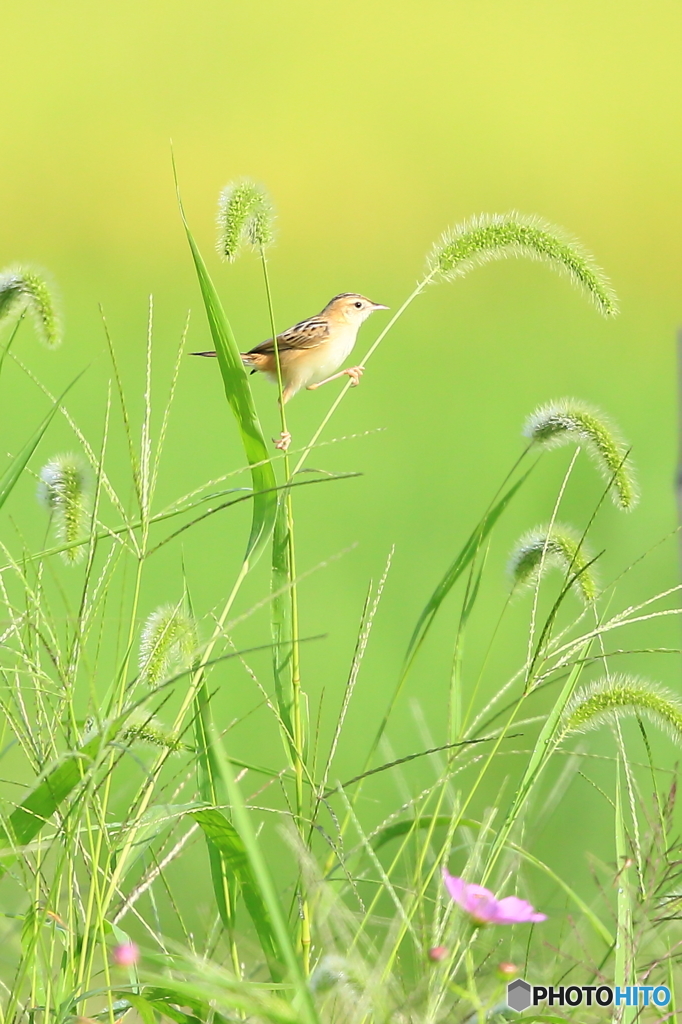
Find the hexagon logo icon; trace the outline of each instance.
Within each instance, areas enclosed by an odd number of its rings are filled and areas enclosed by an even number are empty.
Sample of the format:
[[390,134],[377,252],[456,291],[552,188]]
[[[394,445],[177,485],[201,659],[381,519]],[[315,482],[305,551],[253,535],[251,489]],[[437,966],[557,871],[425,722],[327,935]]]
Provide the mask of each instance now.
[[507,1003],[510,1008],[518,1012],[525,1010],[531,1005],[531,985],[524,980],[519,978],[509,983],[507,987]]

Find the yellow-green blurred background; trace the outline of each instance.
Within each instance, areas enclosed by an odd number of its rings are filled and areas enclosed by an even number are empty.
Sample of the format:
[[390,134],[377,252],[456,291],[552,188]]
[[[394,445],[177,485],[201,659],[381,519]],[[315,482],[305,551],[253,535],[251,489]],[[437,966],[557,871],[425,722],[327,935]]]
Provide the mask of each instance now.
[[[368,436],[321,449],[310,462],[318,468],[362,471],[361,479],[309,489],[296,500],[300,571],[346,551],[302,585],[302,634],[327,636],[305,648],[303,672],[314,716],[323,690],[322,734],[327,737],[340,700],[368,580],[379,576],[393,544],[394,562],[337,766],[339,777],[355,771],[393,688],[409,633],[426,598],[520,450],[523,418],[540,402],[570,394],[606,408],[632,443],[644,497],[629,517],[604,507],[592,534],[606,583],[673,529],[676,430],[674,334],[682,313],[680,286],[682,148],[680,56],[682,8],[671,0],[554,0],[288,1],[119,0],[115,3],[39,0],[3,9],[0,262],[27,260],[49,268],[62,293],[67,339],[58,354],[44,351],[26,330],[16,352],[54,390],[88,367],[69,404],[95,447],[99,444],[110,369],[98,305],[105,311],[139,429],[148,296],[154,294],[158,410],[164,405],[170,367],[188,307],[193,309],[188,349],[209,348],[210,342],[174,197],[170,157],[172,139],[185,206],[241,345],[249,347],[269,334],[258,263],[251,254],[227,268],[212,253],[218,190],[234,177],[251,176],[267,186],[276,205],[278,240],[270,261],[279,327],[318,311],[334,293],[355,289],[395,308],[418,280],[427,250],[443,229],[481,211],[537,213],[580,237],[611,276],[622,302],[621,316],[607,323],[567,282],[540,265],[515,260],[484,267],[462,281],[433,287],[414,305],[376,355],[359,389],[349,394],[324,439],[373,430]],[[160,504],[244,461],[214,364],[185,358],[159,488]],[[142,614],[182,594],[182,557],[198,612],[205,617],[220,604],[237,571],[249,523],[244,507],[201,527],[161,555],[142,595]],[[508,548],[519,533],[549,516],[568,452],[546,458],[496,535],[479,612],[467,637],[465,679],[472,685],[509,586],[503,574]],[[389,739],[398,755],[444,740],[444,706],[458,600],[453,599],[434,632],[399,705]],[[608,860],[608,804],[579,779],[539,840],[538,851],[588,886],[585,850],[594,846]],[[14,364],[3,371],[0,421],[5,451],[14,451],[47,405]],[[612,605],[615,610],[677,582],[676,544],[670,539],[627,575]],[[521,600],[491,658],[483,694],[504,682],[523,656],[529,607]],[[20,534],[37,550],[47,527],[27,483],[2,516],[10,544]],[[262,711],[231,733],[235,751],[281,764],[276,728]],[[579,465],[561,517],[584,526],[602,487],[592,467]],[[335,383],[290,405],[294,447],[307,440],[337,391]],[[230,668],[220,675],[220,715],[225,722],[259,702],[246,673]],[[679,659],[641,655],[618,663],[678,687]],[[673,620],[614,641],[613,646],[679,646]],[[274,389],[258,378],[253,387],[268,435],[278,431]],[[402,793],[386,780],[362,809],[370,821],[401,801]],[[268,643],[267,608],[234,631],[239,643]],[[125,445],[115,418],[110,473],[127,497]],[[265,560],[243,590],[239,612],[266,596],[269,584]],[[75,444],[62,423],[40,450],[46,456]],[[416,790],[434,774],[426,761],[406,773],[406,787]],[[379,313],[360,332],[359,353],[365,350],[386,319]],[[268,653],[250,659],[264,685],[270,687]],[[480,803],[493,803],[505,774],[501,768]],[[588,749],[612,754],[608,737],[594,735]],[[566,814],[581,814],[565,842]],[[414,717],[413,700],[423,708],[424,726]]]

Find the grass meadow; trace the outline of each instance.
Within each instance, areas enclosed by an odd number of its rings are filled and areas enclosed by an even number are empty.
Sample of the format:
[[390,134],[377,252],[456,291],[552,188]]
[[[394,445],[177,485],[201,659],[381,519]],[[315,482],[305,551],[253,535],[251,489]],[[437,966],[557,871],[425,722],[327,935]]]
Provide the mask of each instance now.
[[[373,444],[374,425],[357,418],[347,435],[334,436],[335,417],[352,387],[337,380],[323,389],[325,410],[313,430],[303,434],[276,397],[246,374],[231,322],[240,312],[222,298],[234,261],[245,261],[272,337],[284,327],[273,302],[271,205],[262,188],[244,180],[222,193],[218,248],[226,263],[219,279],[210,272],[177,196],[200,304],[172,344],[158,336],[152,299],[139,373],[124,369],[107,313],[101,317],[109,367],[103,384],[82,371],[56,394],[23,354],[30,339],[57,350],[63,330],[54,283],[29,265],[8,266],[0,278],[0,382],[5,404],[33,424],[3,466],[0,599],[2,603],[0,868],[3,889],[0,1020],[5,1024],[263,1021],[280,1024],[496,1021],[516,1016],[506,1005],[506,982],[520,976],[537,985],[667,986],[672,1000],[663,1007],[549,1007],[523,1012],[524,1020],[673,1020],[682,946],[679,839],[675,823],[676,777],[666,742],[682,740],[682,702],[657,682],[659,665],[676,652],[658,628],[678,614],[678,586],[644,591],[629,580],[659,549],[658,542],[630,557],[604,545],[603,517],[617,515],[636,550],[639,486],[630,442],[607,412],[576,397],[550,393],[507,431],[517,451],[480,507],[464,495],[466,528],[439,551],[436,574],[396,593],[390,537],[344,639],[347,656],[333,667],[341,684],[322,688],[306,652],[324,647],[327,624],[348,626],[333,586],[313,617],[300,599],[311,577],[330,572],[347,550],[338,544],[315,564],[296,556],[334,506],[336,489],[357,485],[359,472],[333,468],[338,447]],[[435,289],[452,289],[486,263],[512,258],[543,263],[595,318],[616,316],[618,300],[604,272],[576,239],[540,219],[509,212],[471,217],[434,240],[418,282],[363,345],[366,367],[408,310],[418,320],[420,299]],[[221,471],[184,491],[167,450],[189,360],[188,332],[198,317],[218,356],[201,368],[224,392],[226,429],[241,443],[239,458],[213,434]],[[356,702],[376,684],[372,652],[386,599],[414,605],[419,609],[408,629],[391,637],[390,686],[355,718]],[[411,692],[412,745],[407,754],[394,749],[393,717],[428,654],[429,709]],[[599,809],[582,850],[581,801],[571,798],[578,780],[596,794]],[[505,517],[543,477],[548,482],[522,505],[527,525],[508,550]],[[560,844],[542,839],[549,821],[588,866],[585,878],[568,866]],[[220,593],[209,603],[197,582],[209,561],[220,563]],[[260,421],[265,407],[268,422],[294,433],[289,452],[277,451]],[[481,462],[496,461],[494,440],[484,430],[467,440]],[[420,457],[396,452],[396,469],[408,489]],[[73,398],[85,387],[94,415],[82,429]],[[223,535],[240,546],[241,557],[228,565],[216,546]],[[419,531],[427,532],[438,513],[426,488]],[[224,695],[247,693],[234,713]],[[368,514],[358,490],[356,516]]]

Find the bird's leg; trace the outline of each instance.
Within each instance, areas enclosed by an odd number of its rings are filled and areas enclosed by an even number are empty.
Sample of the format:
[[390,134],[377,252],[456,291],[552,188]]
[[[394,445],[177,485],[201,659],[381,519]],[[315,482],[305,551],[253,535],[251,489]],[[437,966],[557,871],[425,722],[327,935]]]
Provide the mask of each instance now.
[[284,452],[288,451],[291,441],[291,433],[288,431],[282,431],[279,439],[272,439],[276,448]]
[[357,386],[363,373],[365,368],[362,366],[347,368],[317,383],[306,386],[308,390],[314,390],[327,383],[345,375],[350,377],[351,381],[351,386]]

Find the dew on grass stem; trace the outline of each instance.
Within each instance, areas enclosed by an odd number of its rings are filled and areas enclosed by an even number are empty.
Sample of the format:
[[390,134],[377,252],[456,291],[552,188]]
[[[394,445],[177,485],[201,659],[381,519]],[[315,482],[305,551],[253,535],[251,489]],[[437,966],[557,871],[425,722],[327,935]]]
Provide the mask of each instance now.
[[221,258],[229,262],[235,261],[243,244],[249,244],[260,251],[266,248],[272,243],[274,236],[273,222],[274,216],[270,199],[262,187],[248,180],[241,180],[228,185],[220,192],[217,220],[218,235],[216,248]]
[[628,447],[605,415],[599,410],[581,401],[568,398],[551,402],[535,411],[528,419],[522,433],[535,445],[545,448],[552,448],[571,443],[584,445],[605,479],[611,483],[610,492],[614,503],[621,509],[628,511],[635,507],[639,497]]
[[597,598],[597,586],[593,570],[581,539],[571,527],[556,522],[551,529],[547,526],[540,526],[523,535],[514,547],[510,557],[509,570],[515,589],[527,588],[537,584],[540,573],[545,574],[549,569],[558,568],[571,580],[571,585],[586,603],[591,603]]
[[76,455],[69,453],[52,458],[40,471],[40,480],[38,488],[38,497],[50,512],[59,540],[63,543],[77,545],[63,550],[62,557],[67,564],[75,564],[83,558],[86,550],[85,543],[77,544],[79,540],[85,541],[90,511],[90,473],[84,462]]
[[552,268],[569,277],[574,284],[586,293],[603,315],[610,316],[617,314],[617,300],[608,278],[578,242],[568,236],[560,229],[535,216],[528,217],[512,210],[505,214],[484,214],[476,216],[446,232],[434,246],[428,258],[428,270],[435,278],[448,279],[463,276],[474,267],[499,259],[524,257],[549,264]]
[[43,273],[29,267],[15,266],[0,272],[0,323],[27,310],[32,319],[37,333],[44,345],[52,350],[61,345],[62,335],[61,325],[56,311],[54,289],[49,286]]

